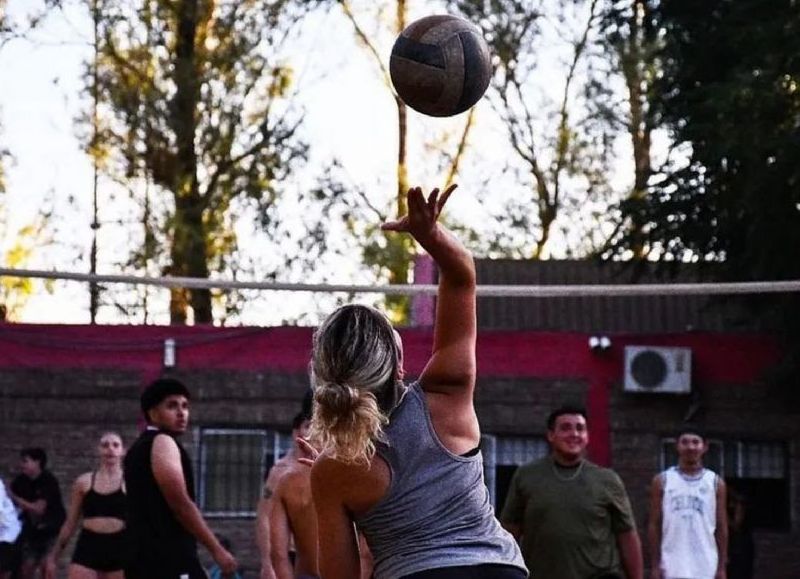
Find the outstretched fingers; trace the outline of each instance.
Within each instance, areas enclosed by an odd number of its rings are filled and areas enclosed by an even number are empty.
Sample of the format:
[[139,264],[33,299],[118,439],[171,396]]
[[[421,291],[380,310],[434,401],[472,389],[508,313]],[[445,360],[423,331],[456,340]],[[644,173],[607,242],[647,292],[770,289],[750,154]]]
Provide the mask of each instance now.
[[420,187],[412,187],[407,190],[407,214],[399,219],[385,222],[381,225],[381,229],[385,231],[408,232],[426,222],[437,221],[444,206],[451,194],[456,188],[458,184],[451,184],[442,192],[436,187],[426,196]]
[[437,203],[439,192],[439,188],[435,188],[429,193],[427,201],[427,205],[429,210],[435,213],[437,208]]
[[446,188],[439,199],[437,208],[440,213],[446,203],[452,193],[458,186],[457,184],[452,184]]
[[402,219],[390,221],[384,223],[380,225],[381,230],[388,231],[405,231],[406,218],[402,218]]
[[408,214],[415,213],[415,214],[425,210],[426,204],[425,197],[420,187],[414,187],[409,190],[407,198],[408,210]]

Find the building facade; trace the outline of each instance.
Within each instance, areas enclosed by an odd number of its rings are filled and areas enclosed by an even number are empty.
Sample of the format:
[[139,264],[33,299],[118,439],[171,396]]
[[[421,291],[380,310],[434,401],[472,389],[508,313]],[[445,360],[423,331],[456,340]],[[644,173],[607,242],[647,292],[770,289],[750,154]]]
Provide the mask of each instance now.
[[[515,467],[546,454],[545,419],[550,409],[564,402],[583,403],[589,411],[591,431],[590,458],[613,467],[627,484],[642,535],[646,529],[648,484],[655,473],[674,462],[673,436],[684,421],[700,424],[713,440],[707,462],[746,498],[756,544],[756,578],[778,579],[800,578],[799,476],[800,414],[796,402],[770,384],[767,372],[781,360],[777,340],[730,305],[718,307],[709,300],[663,294],[649,298],[479,298],[479,317],[477,409],[482,428],[486,481],[496,506],[500,507]],[[72,479],[93,467],[95,446],[102,431],[117,430],[130,443],[142,425],[137,405],[140,388],[164,372],[184,380],[193,392],[192,429],[184,441],[195,460],[198,502],[215,530],[229,539],[249,578],[257,578],[258,560],[253,531],[254,511],[265,471],[289,445],[288,430],[308,383],[307,370],[312,328],[238,328],[26,325],[0,324],[0,477],[12,477],[20,447],[41,446],[48,452],[52,469],[59,479],[66,499]],[[496,261],[479,263],[479,283],[580,284],[632,283],[624,275],[590,263],[564,262],[527,263]],[[416,325],[402,329],[407,370],[412,377],[421,371],[433,342],[429,325],[433,303],[416,302]],[[688,374],[681,385],[677,369],[668,365],[671,354],[690,353],[680,371]],[[649,353],[637,367],[636,353]]]

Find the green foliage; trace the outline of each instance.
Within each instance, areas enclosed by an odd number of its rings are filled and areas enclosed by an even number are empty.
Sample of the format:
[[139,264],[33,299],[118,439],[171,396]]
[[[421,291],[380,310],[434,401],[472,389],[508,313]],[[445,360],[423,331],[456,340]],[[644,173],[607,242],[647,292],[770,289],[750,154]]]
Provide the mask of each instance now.
[[627,129],[625,125],[595,113],[602,108],[610,109],[617,95],[590,89],[601,84],[608,86],[609,76],[620,75],[608,63],[602,51],[602,15],[607,3],[596,0],[567,2],[507,0],[449,0],[448,6],[480,26],[493,54],[495,70],[488,97],[507,130],[511,148],[508,170],[519,184],[520,191],[496,217],[503,224],[489,245],[491,254],[498,250],[511,254],[520,253],[520,240],[527,248],[523,253],[526,257],[543,258],[559,253],[569,256],[590,254],[602,241],[597,221],[615,194],[610,177],[617,159],[613,144],[615,138]]
[[[678,160],[668,166],[647,197],[624,204],[625,215],[646,229],[646,242],[665,258],[725,261],[732,273],[754,278],[796,275],[796,260],[785,258],[791,247],[797,247],[800,237],[796,156],[800,95],[796,88],[798,75],[797,40],[800,16],[791,1],[770,2],[767,9],[762,1],[719,1],[698,3],[673,1],[663,4],[660,14],[665,46],[660,55],[664,72],[659,86],[661,119],[671,127],[676,143],[687,151],[688,161]],[[624,239],[618,248],[627,247]]]
[[[97,116],[88,113],[82,120],[90,135],[86,147],[101,169],[118,180],[144,179],[155,185],[156,193],[169,193],[170,205],[153,204],[145,223],[147,244],[132,261],[150,254],[155,238],[165,244],[169,258],[159,257],[165,271],[174,275],[206,277],[213,271],[230,271],[238,242],[233,229],[237,211],[252,210],[264,232],[275,228],[275,209],[291,173],[306,157],[307,147],[296,135],[302,116],[290,109],[292,68],[280,57],[282,47],[303,15],[315,3],[297,0],[259,0],[218,3],[207,0],[143,0],[133,3],[121,0],[104,0],[90,3],[97,26],[97,60],[86,65],[86,91],[98,101]],[[196,322],[211,322],[211,294],[200,289],[188,295]],[[180,296],[173,295],[173,322],[185,322],[186,314]]]
[[[657,110],[661,120],[669,126],[678,151],[682,152],[652,181],[647,195],[622,204],[623,215],[639,230],[639,238],[625,233],[616,243],[614,254],[623,255],[637,243],[644,243],[658,259],[720,262],[724,280],[800,279],[797,249],[800,245],[800,165],[797,161],[800,142],[800,11],[793,0],[710,0],[702,2],[675,0],[662,3],[657,13],[664,44],[659,56],[664,74],[656,87],[660,96]],[[763,313],[772,313],[785,330],[796,352],[800,352],[800,311],[797,296],[772,297],[750,301]]]

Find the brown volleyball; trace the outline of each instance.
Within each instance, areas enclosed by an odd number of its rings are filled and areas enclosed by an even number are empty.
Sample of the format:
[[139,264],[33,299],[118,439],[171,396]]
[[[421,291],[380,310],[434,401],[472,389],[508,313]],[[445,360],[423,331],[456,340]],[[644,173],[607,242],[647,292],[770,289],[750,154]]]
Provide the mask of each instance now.
[[433,15],[416,20],[403,30],[393,46],[390,61],[390,75],[395,89],[402,100],[410,107],[424,114],[439,117],[456,115],[467,110],[481,98],[489,84],[492,72],[490,52],[479,28],[462,18],[450,15]]

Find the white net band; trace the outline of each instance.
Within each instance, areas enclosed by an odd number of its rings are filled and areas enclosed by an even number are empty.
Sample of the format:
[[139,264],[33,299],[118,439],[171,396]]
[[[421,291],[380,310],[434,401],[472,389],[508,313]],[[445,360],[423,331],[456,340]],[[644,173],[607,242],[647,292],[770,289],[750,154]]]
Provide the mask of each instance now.
[[[0,268],[0,277],[14,278],[64,280],[104,284],[146,285],[171,288],[175,287],[195,289],[245,290],[311,292],[377,293],[387,295],[436,295],[437,285],[384,285],[285,283],[275,282],[238,281],[184,277],[147,277],[128,275],[93,274],[73,272]],[[788,293],[800,291],[800,280],[770,281],[714,283],[616,284],[584,285],[478,285],[477,294],[483,297],[522,297],[537,298],[560,297],[611,296],[694,295],[720,295]]]

